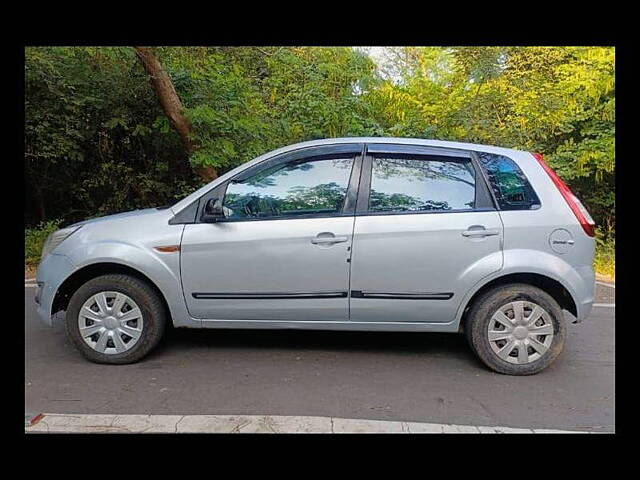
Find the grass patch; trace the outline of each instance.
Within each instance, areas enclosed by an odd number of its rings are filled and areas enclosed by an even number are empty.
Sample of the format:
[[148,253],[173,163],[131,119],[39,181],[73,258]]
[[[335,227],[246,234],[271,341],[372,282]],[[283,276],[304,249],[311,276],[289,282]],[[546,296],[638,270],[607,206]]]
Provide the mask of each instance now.
[[594,260],[594,268],[596,273],[610,277],[615,280],[615,237],[613,236],[606,239],[599,234],[596,238],[596,250]]
[[58,228],[59,221],[50,221],[48,222],[44,222],[33,228],[25,229],[25,266],[30,267],[35,267],[40,261],[41,254],[44,243],[49,235]]

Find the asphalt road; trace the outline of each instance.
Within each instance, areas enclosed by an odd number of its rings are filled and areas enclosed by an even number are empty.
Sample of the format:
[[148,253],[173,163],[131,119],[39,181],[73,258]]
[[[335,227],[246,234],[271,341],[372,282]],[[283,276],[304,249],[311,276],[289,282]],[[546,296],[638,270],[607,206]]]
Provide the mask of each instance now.
[[[615,308],[595,307],[590,317],[579,325],[570,324],[565,351],[550,368],[533,377],[509,377],[490,372],[477,361],[461,335],[449,334],[198,330],[173,330],[154,353],[138,364],[122,366],[97,365],[85,361],[66,338],[61,321],[49,328],[37,318],[33,301],[34,288],[25,288],[25,412],[127,414],[231,414],[302,415],[476,425],[596,431],[615,431]],[[596,302],[609,303],[614,301],[614,289],[598,286]]]

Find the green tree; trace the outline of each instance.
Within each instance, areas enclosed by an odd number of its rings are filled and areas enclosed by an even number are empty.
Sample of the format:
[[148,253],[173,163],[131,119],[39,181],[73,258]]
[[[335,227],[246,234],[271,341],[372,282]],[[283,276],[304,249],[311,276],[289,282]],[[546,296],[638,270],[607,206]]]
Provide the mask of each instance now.
[[161,113],[145,75],[130,48],[48,48],[38,47],[25,50],[25,157],[27,208],[24,214],[29,223],[60,218],[66,223],[102,214],[169,202],[181,184],[191,182],[191,178],[178,175],[173,165],[184,153],[176,133],[161,130],[155,124]]
[[497,145],[543,153],[548,161],[583,200],[598,223],[613,232],[615,224],[614,194],[615,146],[615,69],[613,48],[593,47],[474,47],[428,48],[410,47],[391,49],[382,70],[386,77],[379,87],[369,92],[367,97],[376,121],[389,135],[423,137]]
[[89,47],[26,48],[25,53],[25,146],[27,221],[31,224],[54,219],[69,222],[96,215],[171,202],[206,181],[195,173],[208,168],[220,174],[269,150],[295,142],[325,137],[367,135],[404,136],[484,143],[540,152],[582,200],[605,231],[612,235],[615,229],[615,59],[613,47],[414,47],[386,49],[386,60],[379,68],[362,50],[343,47],[159,47],[148,50],[159,62],[179,99],[188,130],[178,129],[163,106],[145,68],[132,47],[103,48]]

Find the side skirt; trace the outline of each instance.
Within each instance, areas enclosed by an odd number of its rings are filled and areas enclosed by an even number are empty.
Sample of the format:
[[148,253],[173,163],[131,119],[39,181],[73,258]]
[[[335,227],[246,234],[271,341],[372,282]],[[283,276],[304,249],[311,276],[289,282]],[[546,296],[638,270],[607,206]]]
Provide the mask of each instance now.
[[251,320],[221,320],[203,319],[193,323],[195,328],[230,329],[280,329],[303,330],[361,331],[400,332],[458,332],[458,325],[456,321],[445,323],[401,322],[333,322],[297,321]]

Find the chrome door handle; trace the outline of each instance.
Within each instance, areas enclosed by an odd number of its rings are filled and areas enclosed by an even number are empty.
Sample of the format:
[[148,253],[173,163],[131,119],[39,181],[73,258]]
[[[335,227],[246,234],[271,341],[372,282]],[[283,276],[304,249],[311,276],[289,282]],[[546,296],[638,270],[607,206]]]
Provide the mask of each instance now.
[[311,238],[311,243],[314,244],[331,244],[347,242],[348,241],[348,237],[344,236],[324,236],[322,237],[316,237],[312,239]]
[[499,235],[500,231],[497,229],[491,229],[487,230],[487,229],[482,228],[480,229],[476,229],[468,230],[461,232],[461,235],[465,237],[482,237]]

